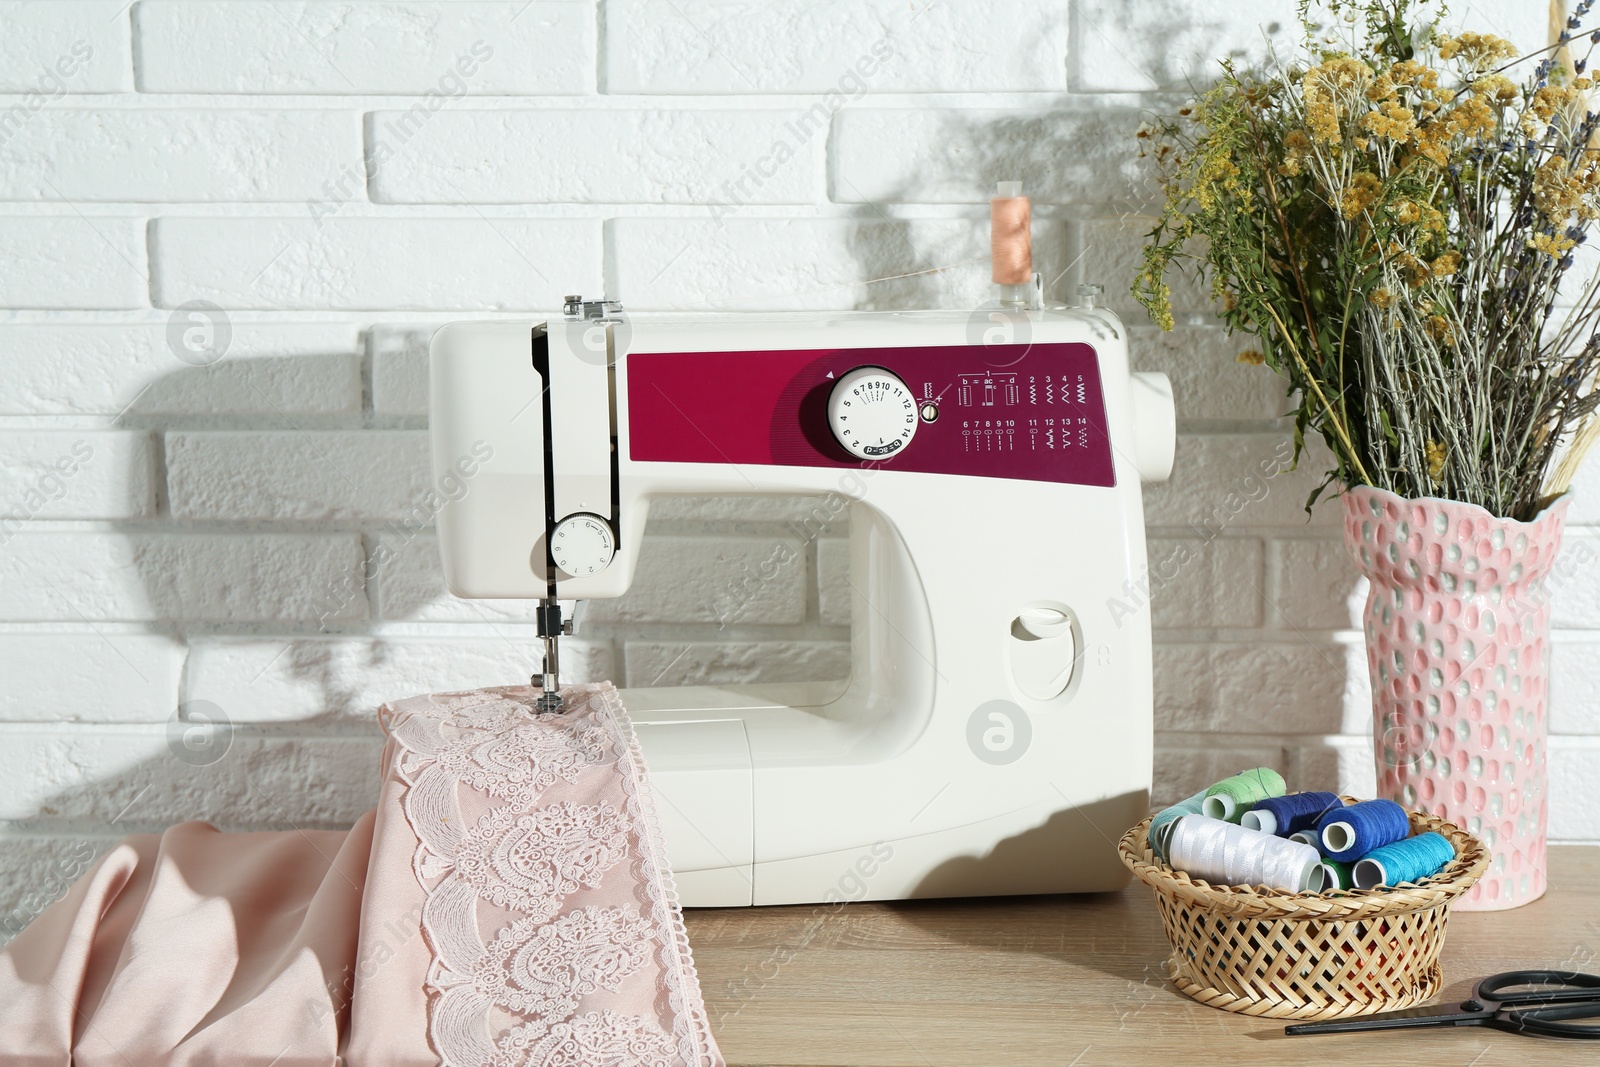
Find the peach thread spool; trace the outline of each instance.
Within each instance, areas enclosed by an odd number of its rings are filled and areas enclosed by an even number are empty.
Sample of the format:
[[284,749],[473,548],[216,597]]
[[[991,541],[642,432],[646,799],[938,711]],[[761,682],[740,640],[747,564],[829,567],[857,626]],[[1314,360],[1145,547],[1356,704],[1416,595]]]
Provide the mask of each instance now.
[[991,238],[992,280],[1000,289],[999,303],[1008,306],[1027,307],[1031,304],[1030,291],[1033,285],[1033,273],[1031,255],[1031,207],[1029,199],[1021,195],[1021,181],[1000,181],[997,186],[997,196],[991,200]]

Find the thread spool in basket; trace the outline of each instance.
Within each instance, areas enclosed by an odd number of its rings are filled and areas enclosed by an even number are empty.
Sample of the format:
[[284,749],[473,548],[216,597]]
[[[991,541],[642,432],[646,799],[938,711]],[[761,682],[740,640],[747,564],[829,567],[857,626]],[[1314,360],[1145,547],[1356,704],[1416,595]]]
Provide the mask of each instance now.
[[1172,827],[1178,818],[1188,814],[1199,814],[1206,791],[1203,789],[1192,796],[1161,810],[1152,818],[1147,837],[1150,847],[1157,858],[1166,861],[1167,857],[1166,847]]
[[1402,806],[1392,800],[1378,799],[1365,801],[1326,813],[1317,825],[1322,854],[1327,858],[1345,862],[1351,862],[1378,848],[1406,838],[1410,831],[1409,815]]
[[1323,859],[1313,870],[1309,886],[1311,892],[1321,893],[1341,889],[1349,889],[1353,887],[1352,864]]
[[1237,824],[1244,812],[1268,797],[1283,796],[1286,790],[1284,779],[1277,771],[1268,767],[1258,767],[1233,776],[1216,783],[1207,790],[1200,814],[1227,822]]
[[1320,851],[1320,838],[1314,829],[1309,830],[1305,830],[1290,834],[1288,839],[1306,844]]
[[1320,857],[1312,847],[1202,815],[1184,815],[1175,821],[1168,842],[1171,866],[1213,884],[1254,886],[1258,885],[1295,892],[1305,892]]
[[1407,882],[1415,884],[1437,873],[1455,858],[1455,850],[1448,840],[1436,832],[1431,831],[1377,848],[1355,862],[1352,872],[1355,888],[1369,889],[1381,886],[1393,886]]
[[1278,836],[1290,837],[1297,832],[1313,828],[1324,814],[1333,809],[1343,807],[1343,802],[1337,795],[1330,792],[1301,792],[1263,799],[1241,815],[1240,825]]

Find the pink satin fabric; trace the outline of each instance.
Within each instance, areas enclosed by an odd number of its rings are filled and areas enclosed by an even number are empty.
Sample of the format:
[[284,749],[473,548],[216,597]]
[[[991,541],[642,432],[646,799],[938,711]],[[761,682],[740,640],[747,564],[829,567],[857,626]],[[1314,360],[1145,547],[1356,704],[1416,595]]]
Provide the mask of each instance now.
[[457,1067],[720,1067],[655,824],[643,764],[614,688],[574,687],[562,716],[535,717],[532,691],[519,687],[414,698],[382,709],[388,740],[378,806],[350,830],[225,834],[199,822],[120,842],[0,953],[0,1065],[95,1067],[211,1067],[217,1065],[396,1067],[445,1064]]

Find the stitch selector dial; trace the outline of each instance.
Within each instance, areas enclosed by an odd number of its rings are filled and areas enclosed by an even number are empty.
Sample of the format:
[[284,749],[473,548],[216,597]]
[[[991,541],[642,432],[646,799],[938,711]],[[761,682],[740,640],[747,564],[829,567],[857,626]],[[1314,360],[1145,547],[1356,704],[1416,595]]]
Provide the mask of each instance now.
[[550,552],[552,560],[563,572],[574,578],[585,577],[598,573],[609,565],[615,555],[615,538],[609,523],[598,515],[579,513],[568,517],[557,524],[550,538]]
[[867,366],[854,369],[840,377],[832,389],[828,403],[828,418],[831,431],[840,445],[857,458],[869,460],[883,460],[899,453],[913,438],[919,422],[918,403],[900,377],[881,367]]

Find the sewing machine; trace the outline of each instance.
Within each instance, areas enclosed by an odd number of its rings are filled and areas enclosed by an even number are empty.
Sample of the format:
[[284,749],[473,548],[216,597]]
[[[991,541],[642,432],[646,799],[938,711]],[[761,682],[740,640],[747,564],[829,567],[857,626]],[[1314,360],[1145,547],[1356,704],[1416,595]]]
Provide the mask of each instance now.
[[[559,640],[571,627],[562,603],[621,596],[633,580],[651,498],[666,494],[816,494],[817,511],[795,531],[809,537],[849,513],[853,670],[848,682],[623,690],[654,783],[666,845],[684,905],[707,906],[1108,890],[1126,882],[1113,843],[1147,813],[1152,754],[1151,640],[1148,613],[1126,607],[1146,568],[1140,482],[1165,479],[1174,454],[1174,410],[1165,376],[1129,373],[1125,327],[1105,309],[1001,310],[988,323],[965,312],[756,315],[630,321],[614,304],[569,298],[562,320],[447,324],[432,341],[430,426],[436,479],[459,477],[464,456],[483,460],[437,521],[447,583],[458,597],[538,598],[545,707],[558,708]],[[704,591],[720,618],[740,610],[738,587]]]

